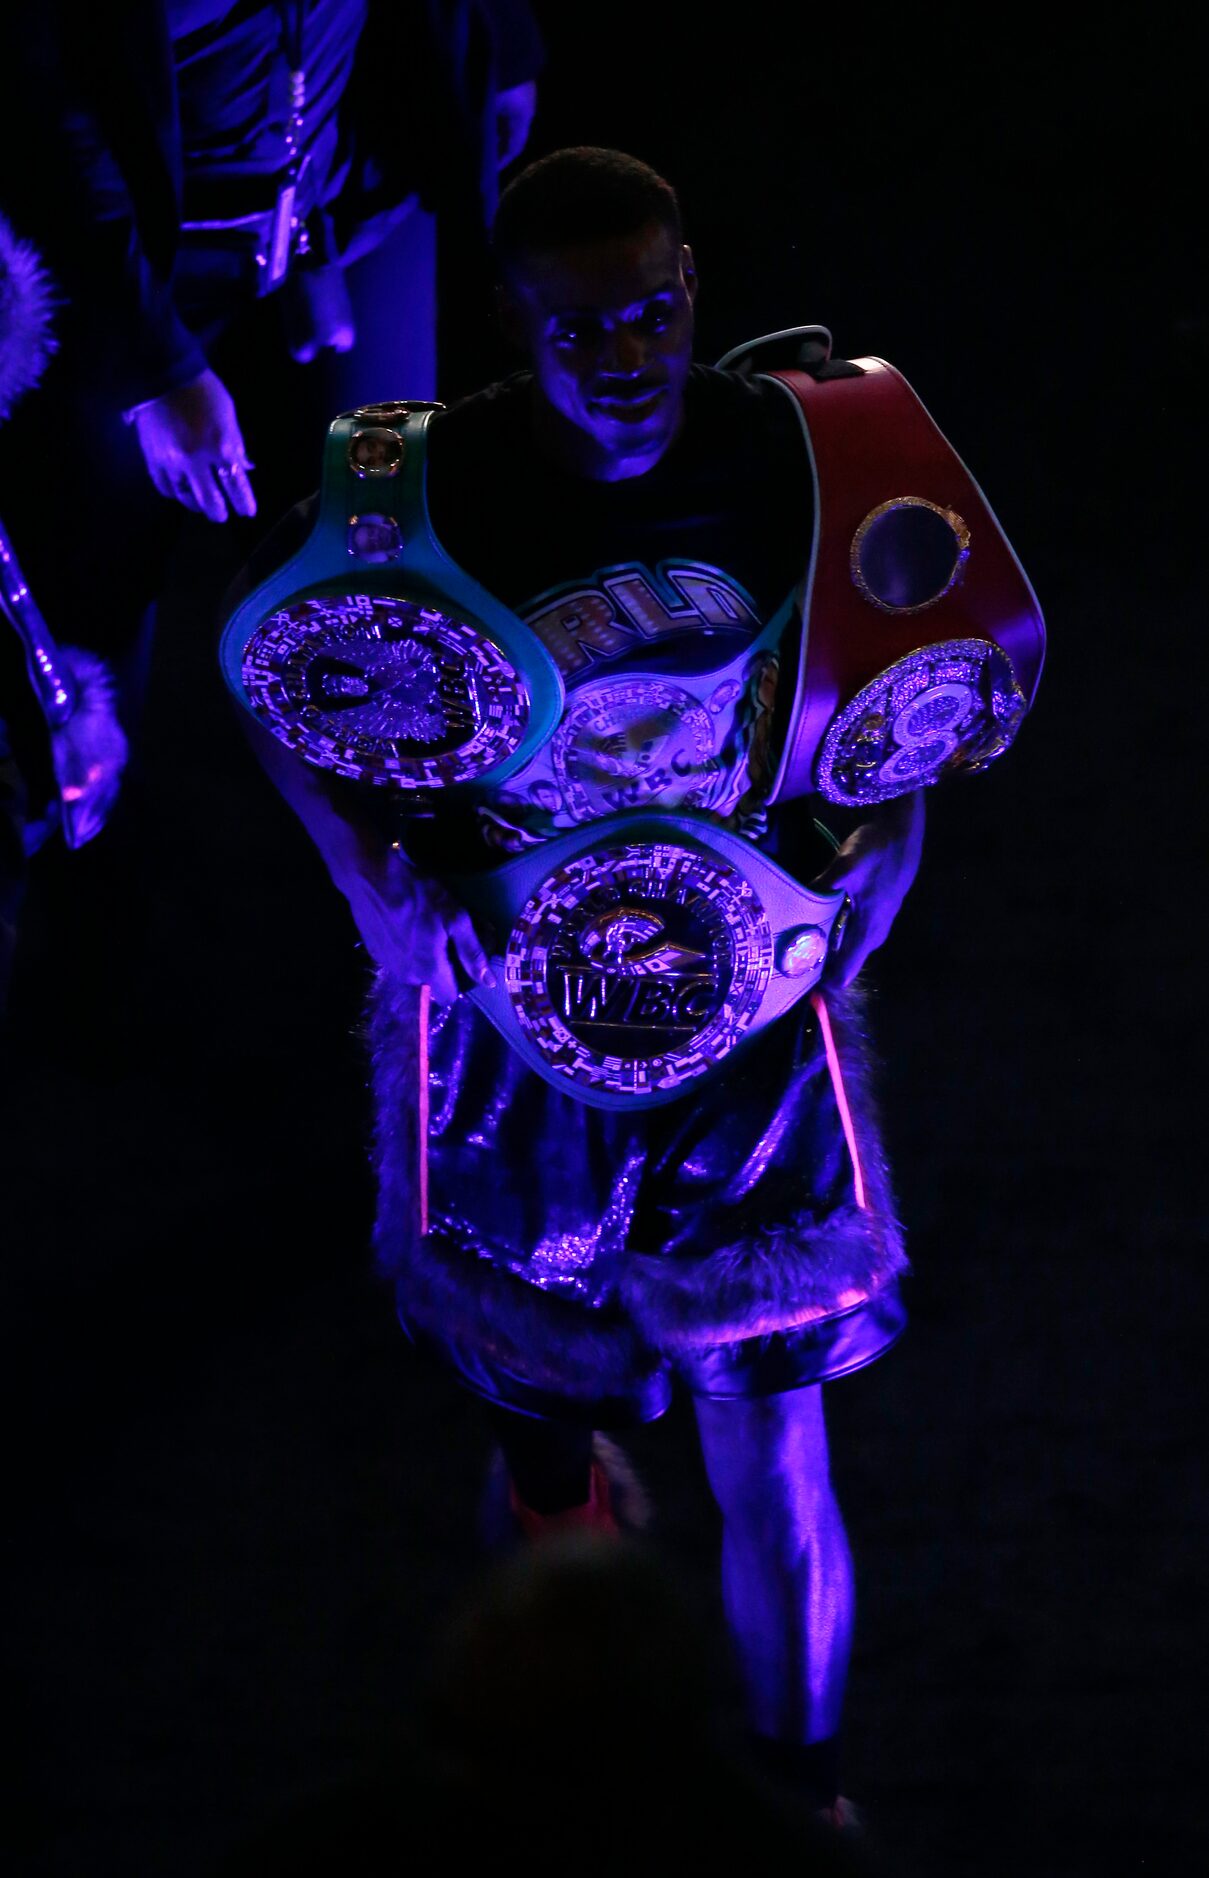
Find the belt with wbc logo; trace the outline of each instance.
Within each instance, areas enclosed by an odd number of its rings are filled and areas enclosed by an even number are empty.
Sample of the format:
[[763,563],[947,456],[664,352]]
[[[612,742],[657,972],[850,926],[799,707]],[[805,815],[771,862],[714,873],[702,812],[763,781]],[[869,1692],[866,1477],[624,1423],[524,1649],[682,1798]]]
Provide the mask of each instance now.
[[746,841],[700,817],[666,812],[616,814],[549,841],[486,874],[451,879],[451,891],[497,936],[496,983],[469,993],[525,1062],[551,1085],[591,1105],[612,1108],[644,1108],[677,1099],[815,986],[841,938],[848,902],[844,893],[814,894]]

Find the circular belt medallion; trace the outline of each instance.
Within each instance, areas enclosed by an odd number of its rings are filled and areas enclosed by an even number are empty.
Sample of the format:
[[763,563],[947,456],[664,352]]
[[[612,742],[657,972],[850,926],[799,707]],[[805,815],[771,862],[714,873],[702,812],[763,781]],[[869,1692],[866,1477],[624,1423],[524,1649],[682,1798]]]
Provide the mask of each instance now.
[[279,739],[314,764],[358,780],[410,790],[445,787],[481,776],[511,755],[523,740],[529,717],[529,696],[520,674],[482,630],[437,609],[396,596],[355,594],[301,599],[274,612],[258,625],[243,654],[242,680],[254,713]]
[[710,710],[681,688],[659,677],[644,675],[639,678],[620,677],[579,688],[570,699],[554,741],[552,756],[566,806],[576,820],[587,820],[618,810],[649,806],[652,802],[707,807],[721,768],[715,757],[716,728]]
[[517,1021],[550,1065],[574,1084],[630,1094],[687,1083],[722,1059],[748,1029],[761,1003],[772,970],[772,936],[767,917],[751,884],[732,865],[671,842],[621,844],[583,854],[551,873],[525,907],[509,935],[504,979]]
[[826,735],[817,767],[820,792],[832,802],[856,806],[887,800],[934,782],[950,770],[979,770],[1010,746],[1027,708],[1008,657],[994,644],[984,640],[962,640],[936,644],[914,651],[882,672],[835,718]]

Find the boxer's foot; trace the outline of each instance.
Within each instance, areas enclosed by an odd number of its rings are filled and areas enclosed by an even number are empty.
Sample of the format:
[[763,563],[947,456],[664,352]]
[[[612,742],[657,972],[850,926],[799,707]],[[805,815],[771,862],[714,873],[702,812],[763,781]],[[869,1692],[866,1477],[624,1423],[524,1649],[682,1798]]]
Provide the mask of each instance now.
[[642,1530],[650,1522],[649,1500],[625,1452],[604,1435],[593,1436],[589,1498],[584,1504],[542,1514],[524,1504],[510,1480],[502,1454],[497,1450],[492,1461],[480,1511],[480,1535],[488,1549],[496,1551],[559,1532],[593,1530],[609,1536]]
[[865,1833],[865,1823],[862,1813],[851,1800],[839,1794],[831,1805],[817,1809],[816,1816],[824,1825],[844,1837],[851,1838],[863,1837]]
[[620,1531],[633,1534],[643,1532],[651,1524],[652,1512],[650,1500],[626,1452],[609,1437],[598,1432],[593,1435],[593,1469],[601,1468],[607,1484],[612,1512]]
[[527,1506],[520,1497],[513,1483],[509,1480],[509,1502],[512,1515],[524,1538],[533,1541],[571,1532],[590,1531],[607,1536],[619,1536],[621,1530],[612,1507],[609,1479],[601,1462],[594,1457],[591,1468],[589,1498],[584,1504],[549,1513],[540,1513]]

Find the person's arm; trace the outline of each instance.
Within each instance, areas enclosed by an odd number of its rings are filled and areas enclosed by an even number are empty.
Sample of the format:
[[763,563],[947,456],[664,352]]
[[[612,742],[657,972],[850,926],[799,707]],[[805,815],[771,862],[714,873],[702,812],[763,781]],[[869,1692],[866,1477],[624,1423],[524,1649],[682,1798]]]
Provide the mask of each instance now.
[[545,63],[545,49],[539,25],[528,0],[477,0],[487,22],[495,54],[497,89],[503,91],[537,79]]
[[449,1003],[459,995],[458,969],[473,982],[495,983],[485,954],[469,915],[440,884],[417,873],[399,845],[390,843],[363,810],[356,785],[333,780],[295,755],[244,712],[245,727],[259,761],[312,837],[333,882],[346,899],[367,950],[377,965],[401,983],[428,984],[437,1003]]
[[31,231],[39,236],[56,280],[75,307],[76,346],[87,346],[88,377],[105,399],[132,420],[151,479],[160,494],[217,521],[255,513],[248,462],[233,402],[176,307],[171,275],[178,241],[182,155],[169,22],[164,0],[131,0],[124,33],[116,36],[109,14],[88,15],[57,0],[46,0],[42,7],[23,9],[10,68],[0,89],[5,137],[26,153],[5,172],[17,204],[28,193]]
[[925,812],[922,790],[870,809],[841,846],[832,862],[809,884],[817,891],[847,891],[852,903],[842,945],[828,968],[827,977],[832,984],[847,985],[854,980],[869,955],[884,943],[918,871],[922,852]]
[[254,467],[246,451],[233,398],[217,375],[206,366],[196,377],[125,412],[126,421],[133,425],[150,479],[159,494],[214,522],[225,522],[229,514],[251,517],[258,511],[249,476]]
[[172,295],[171,276],[178,235],[181,152],[175,78],[165,0],[128,0],[121,28],[115,28],[111,9],[82,10],[62,0],[42,0],[40,5],[15,9],[0,84],[6,202],[42,249],[55,279],[79,312],[80,344],[87,344],[93,376],[120,407],[128,408],[195,378],[207,364],[204,354],[180,317]]
[[537,106],[537,79],[546,59],[538,26],[527,0],[481,0],[495,53],[497,161],[502,170],[517,159],[526,146]]

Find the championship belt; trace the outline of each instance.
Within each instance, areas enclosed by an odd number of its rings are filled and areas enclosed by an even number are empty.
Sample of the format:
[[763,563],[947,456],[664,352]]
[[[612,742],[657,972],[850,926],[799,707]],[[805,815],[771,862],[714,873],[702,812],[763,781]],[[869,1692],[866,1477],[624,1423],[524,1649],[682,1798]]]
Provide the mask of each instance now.
[[502,949],[494,987],[475,986],[469,994],[529,1066],[557,1089],[592,1105],[611,1108],[648,1107],[676,1099],[815,986],[841,936],[848,896],[812,893],[746,841],[699,817],[666,812],[616,814],[554,839],[487,874],[449,881],[450,888],[477,918],[493,925]]
[[432,531],[423,491],[427,425],[439,405],[402,401],[368,405],[337,419],[328,430],[318,517],[302,549],[244,600],[225,627],[220,650],[225,676],[236,697],[272,735],[311,764],[353,780],[395,790],[403,803],[423,807],[447,791],[502,784],[549,738],[558,722],[565,693],[553,660],[522,622],[450,559]]
[[830,362],[830,334],[814,326],[771,335],[726,355],[722,367],[769,376],[792,399],[805,435],[815,483],[814,537],[805,585],[798,666],[782,676],[794,686],[769,799],[819,793],[833,802],[856,808],[888,800],[955,773],[978,772],[1010,746],[1035,695],[1044,656],[1044,625],[1035,593],[977,484],[901,375],[881,358]]

